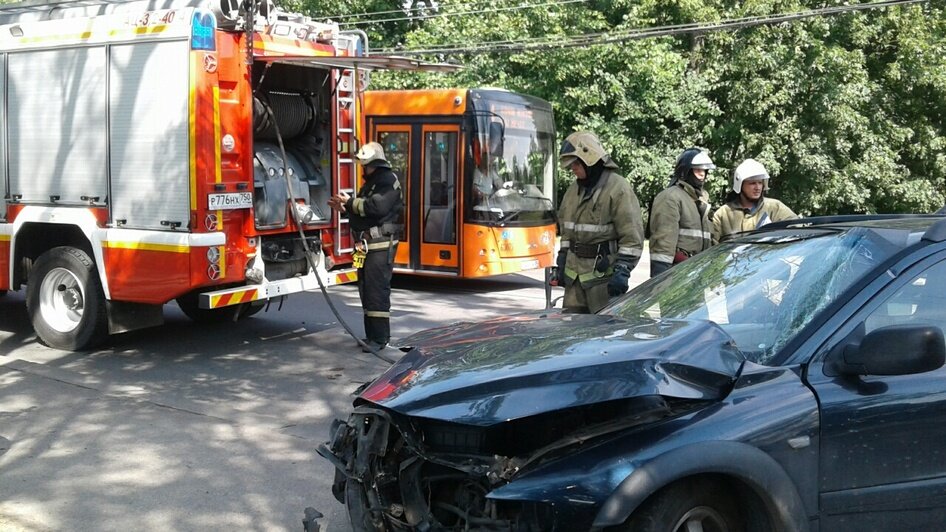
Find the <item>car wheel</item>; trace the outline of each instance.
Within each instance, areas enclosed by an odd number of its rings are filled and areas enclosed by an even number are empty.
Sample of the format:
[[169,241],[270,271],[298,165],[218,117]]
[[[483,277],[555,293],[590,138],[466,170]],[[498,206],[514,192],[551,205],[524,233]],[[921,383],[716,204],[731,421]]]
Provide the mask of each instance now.
[[662,490],[650,498],[631,516],[623,530],[638,532],[741,532],[745,530],[744,521],[732,498],[725,495],[726,489],[718,483],[705,480],[694,480],[680,482]]
[[40,342],[50,347],[66,350],[82,350],[93,346],[107,336],[107,319],[105,298],[94,262],[85,251],[71,247],[56,247],[40,255],[32,267],[27,284],[26,305],[34,329]]

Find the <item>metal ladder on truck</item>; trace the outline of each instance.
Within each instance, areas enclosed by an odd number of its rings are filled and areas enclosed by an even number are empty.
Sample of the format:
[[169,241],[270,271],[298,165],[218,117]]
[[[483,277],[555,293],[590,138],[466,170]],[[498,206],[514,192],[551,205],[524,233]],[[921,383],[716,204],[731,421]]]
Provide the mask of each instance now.
[[[334,126],[336,135],[335,172],[335,190],[355,196],[356,166],[354,156],[357,148],[356,125],[355,121],[358,91],[355,69],[337,69],[336,74],[335,107]],[[354,252],[354,244],[348,214],[336,212],[334,251],[336,256]],[[359,55],[358,43],[361,37],[358,33],[341,32],[336,38],[336,49],[345,51],[350,56]]]

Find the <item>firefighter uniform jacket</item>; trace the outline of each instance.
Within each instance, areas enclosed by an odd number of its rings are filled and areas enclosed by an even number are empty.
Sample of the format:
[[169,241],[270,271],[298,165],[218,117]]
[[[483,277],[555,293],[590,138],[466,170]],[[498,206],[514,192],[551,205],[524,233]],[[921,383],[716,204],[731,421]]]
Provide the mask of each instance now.
[[743,208],[738,198],[729,202],[716,211],[713,216],[713,242],[717,243],[724,238],[732,234],[756,229],[767,223],[794,219],[798,217],[791,209],[777,199],[762,197],[754,209]]
[[400,228],[394,225],[400,214],[403,204],[401,187],[396,175],[389,169],[380,167],[365,177],[365,182],[356,196],[349,199],[346,205],[346,210],[349,214],[350,225],[353,231],[366,233],[359,237],[370,241],[383,238],[387,241],[389,235],[394,234],[394,241],[399,238],[395,231],[400,232]]
[[[607,167],[589,195],[575,181],[565,193],[558,212],[562,250],[568,250],[565,270],[566,286],[577,280],[585,287],[607,282],[612,274],[615,261],[619,256],[628,262],[631,269],[637,264],[642,253],[643,233],[642,217],[639,201],[630,183],[621,175]],[[592,245],[598,245],[604,253],[598,254],[588,252]]]
[[662,191],[655,198],[650,215],[650,232],[649,249],[651,262],[663,263],[666,267],[709,248],[712,242],[712,225],[709,219],[708,193],[704,190],[698,191],[688,183],[678,181]]

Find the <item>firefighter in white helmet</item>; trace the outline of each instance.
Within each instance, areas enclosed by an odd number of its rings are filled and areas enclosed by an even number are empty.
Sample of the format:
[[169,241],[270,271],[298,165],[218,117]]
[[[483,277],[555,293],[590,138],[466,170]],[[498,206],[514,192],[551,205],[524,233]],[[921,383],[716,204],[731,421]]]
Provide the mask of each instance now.
[[637,196],[627,179],[622,176],[597,137],[592,132],[581,131],[570,134],[565,140],[560,152],[561,167],[574,172],[576,179],[565,192],[558,212],[561,246],[557,259],[556,275],[559,285],[566,288],[562,307],[569,312],[595,313],[608,304],[609,298],[621,295],[627,291],[631,271],[639,261],[642,252],[643,230],[641,210]]
[[756,229],[772,222],[794,219],[798,217],[793,211],[779,200],[765,197],[770,177],[764,166],[754,159],[746,159],[735,168],[732,187],[726,198],[726,203],[713,214],[713,242],[717,243],[732,234]]
[[651,278],[658,275],[674,265],[712,246],[711,232],[712,226],[709,217],[710,207],[708,193],[703,189],[704,182],[715,165],[706,151],[699,148],[689,148],[678,157],[669,186],[655,197],[649,216],[650,239],[649,245]]
[[358,271],[358,287],[364,313],[364,326],[366,337],[363,341],[367,346],[362,348],[364,352],[383,350],[390,340],[390,287],[393,270],[393,261],[402,227],[399,221],[403,205],[402,189],[399,182],[384,154],[382,147],[376,141],[361,146],[355,157],[363,168],[365,182],[354,198],[342,191],[329,200],[329,205],[335,210],[348,213],[352,233],[356,243],[355,260]]

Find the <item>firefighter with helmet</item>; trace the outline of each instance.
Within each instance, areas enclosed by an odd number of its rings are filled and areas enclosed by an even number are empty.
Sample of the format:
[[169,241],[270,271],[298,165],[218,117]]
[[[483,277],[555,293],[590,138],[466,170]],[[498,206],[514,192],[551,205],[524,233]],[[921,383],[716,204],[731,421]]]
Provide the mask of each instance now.
[[402,190],[399,182],[384,154],[382,147],[376,141],[361,146],[355,157],[363,168],[364,184],[354,198],[342,191],[329,200],[330,207],[339,212],[347,212],[353,236],[356,240],[355,263],[358,269],[358,288],[364,314],[365,344],[361,349],[366,352],[377,351],[386,347],[390,339],[390,287],[393,270],[393,262],[402,228],[398,222],[403,206]]
[[622,176],[597,137],[592,132],[580,131],[571,134],[565,139],[560,152],[560,162],[563,168],[574,172],[576,179],[564,194],[558,213],[561,247],[557,257],[556,278],[559,285],[565,287],[563,307],[566,311],[575,312],[594,313],[608,304],[610,298],[627,292],[630,274],[642,255],[643,228],[640,204],[631,184]]
[[713,214],[713,242],[717,243],[732,234],[756,229],[772,222],[794,219],[798,217],[791,209],[777,199],[765,197],[770,177],[764,166],[756,160],[750,158],[739,164],[734,171],[732,189],[728,194],[724,205]]
[[712,225],[709,218],[710,207],[707,193],[703,187],[704,181],[715,166],[706,150],[694,147],[684,151],[677,159],[670,185],[656,196],[652,205],[649,221],[650,233],[649,245],[651,277],[658,275],[673,265],[709,248],[712,244]]

